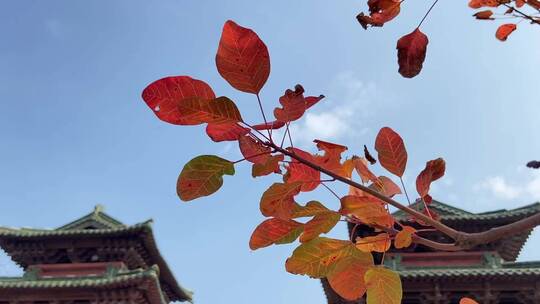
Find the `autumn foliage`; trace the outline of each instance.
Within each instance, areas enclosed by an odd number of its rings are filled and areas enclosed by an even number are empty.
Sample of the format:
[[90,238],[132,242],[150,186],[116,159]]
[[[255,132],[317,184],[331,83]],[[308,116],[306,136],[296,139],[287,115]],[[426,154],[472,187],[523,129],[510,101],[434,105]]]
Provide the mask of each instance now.
[[[347,146],[315,139],[313,144],[320,152],[314,153],[293,146],[290,134],[290,124],[300,119],[307,110],[323,100],[323,95],[309,96],[301,85],[286,89],[276,104],[270,122],[263,110],[259,94],[270,74],[270,59],[267,47],[255,32],[228,20],[224,25],[215,60],[218,72],[234,89],[254,95],[264,121],[256,124],[246,123],[234,101],[224,96],[218,97],[206,82],[187,76],[165,77],[150,84],[143,91],[142,98],[154,114],[163,121],[177,125],[206,125],[206,133],[212,141],[237,141],[243,159],[234,162],[214,155],[197,156],[185,164],[178,178],[177,193],[181,200],[189,201],[215,193],[235,172],[235,167],[241,163],[251,165],[253,178],[275,174],[281,175],[281,181],[270,185],[260,198],[260,211],[267,219],[255,228],[248,245],[253,251],[271,245],[286,244],[299,240],[299,245],[285,263],[287,272],[318,278],[327,278],[332,288],[345,299],[354,300],[366,295],[367,302],[371,304],[381,303],[392,304],[401,302],[402,290],[399,274],[384,266],[384,261],[376,265],[371,252],[387,252],[391,247],[406,248],[419,238],[418,231],[395,220],[389,211],[389,204],[410,213],[412,220],[425,225],[437,225],[436,216],[429,208],[431,201],[429,193],[431,183],[441,178],[445,172],[445,162],[441,157],[428,161],[424,170],[419,172],[416,182],[417,193],[424,204],[423,210],[414,210],[394,201],[392,197],[406,193],[402,179],[406,169],[408,157],[404,141],[398,133],[389,127],[380,128],[373,148],[377,153],[377,159],[370,154],[368,147],[364,147],[364,157],[354,155],[346,156]],[[419,73],[425,54],[427,38],[418,28],[398,41],[400,72],[408,78]],[[393,0],[369,0],[370,14],[361,18],[364,26],[380,26],[398,15],[401,2]],[[333,229],[340,220],[375,227],[376,235],[361,238],[340,240],[321,236]],[[301,194],[322,187],[331,191],[339,202],[340,210],[333,210],[320,201],[303,202]],[[350,185],[349,193],[338,195],[328,186],[335,182],[341,182]],[[391,176],[378,176],[371,169],[378,164],[376,160]],[[277,128],[283,137],[275,141]],[[469,299],[464,299],[461,303],[475,303]],[[401,188],[394,180],[401,182]]]
[[[509,36],[517,29],[517,24],[521,21],[525,20],[533,24],[540,25],[540,0],[470,0],[468,4],[470,8],[480,10],[473,14],[476,19],[493,21],[499,19],[503,20],[513,19],[519,21],[512,23],[506,23],[499,25],[494,36],[501,41],[506,41]],[[398,58],[399,72],[403,77],[410,78],[414,77],[419,74],[422,68],[426,55],[429,39],[420,29],[421,25],[439,0],[435,0],[416,28],[410,33],[400,38],[397,43]],[[366,30],[371,27],[380,27],[397,17],[400,12],[402,4],[405,0],[368,0],[367,3],[369,13],[360,12],[356,17],[361,26]],[[499,13],[493,12],[500,9]]]

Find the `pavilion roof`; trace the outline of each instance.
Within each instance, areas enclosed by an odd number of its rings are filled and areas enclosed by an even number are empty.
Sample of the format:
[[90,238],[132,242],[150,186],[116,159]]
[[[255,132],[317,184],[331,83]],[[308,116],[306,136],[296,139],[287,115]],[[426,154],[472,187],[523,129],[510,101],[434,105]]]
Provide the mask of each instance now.
[[[95,238],[99,238],[125,236],[137,236],[141,241],[146,254],[143,255],[148,265],[152,265],[156,264],[160,270],[160,279],[162,287],[166,287],[167,295],[171,301],[192,301],[192,292],[182,287],[176,280],[172,272],[163,258],[160,253],[153,235],[152,224],[152,220],[148,220],[144,222],[128,226],[124,224],[103,212],[103,208],[98,205],[93,212],[65,225],[55,229],[42,229],[20,228],[0,227],[0,241],[9,239],[32,240],[65,238],[66,239]],[[25,269],[28,265],[20,261],[13,260]],[[9,253],[10,252],[4,248]]]

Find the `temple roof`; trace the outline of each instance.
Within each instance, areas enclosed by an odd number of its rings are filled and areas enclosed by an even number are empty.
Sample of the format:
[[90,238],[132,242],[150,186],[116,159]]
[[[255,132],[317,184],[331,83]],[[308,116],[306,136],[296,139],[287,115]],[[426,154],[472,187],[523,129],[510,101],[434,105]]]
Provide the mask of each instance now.
[[[479,232],[488,230],[494,227],[500,226],[514,222],[533,215],[540,212],[540,202],[513,209],[501,209],[493,211],[480,213],[474,213],[433,200],[429,208],[435,211],[439,214],[441,222],[455,229],[467,232]],[[533,229],[520,233],[494,242],[483,247],[478,250],[496,250],[507,261],[515,261]],[[399,220],[404,221],[409,217],[404,211],[397,211],[392,214]],[[410,206],[417,210],[421,210],[424,204],[420,201],[417,201]]]
[[144,250],[143,256],[147,265],[157,265],[161,271],[160,280],[163,289],[164,287],[168,297],[171,301],[192,301],[192,292],[185,289],[177,282],[172,272],[163,258],[159,251],[153,235],[152,226],[152,220],[147,221],[129,226],[124,224],[103,212],[103,207],[97,205],[93,212],[65,225],[55,229],[41,229],[17,228],[0,227],[0,244],[16,263],[25,269],[29,266],[26,262],[18,260],[15,256],[11,255],[9,248],[5,248],[2,241],[24,240],[63,239],[81,239],[113,237],[122,237],[135,236],[142,244],[141,250]]
[[58,292],[65,291],[71,289],[85,288],[108,289],[120,287],[137,286],[146,283],[150,283],[150,287],[146,285],[142,290],[146,290],[146,298],[153,304],[167,304],[160,291],[159,274],[159,267],[155,265],[146,269],[138,269],[126,271],[118,271],[112,269],[102,276],[91,276],[67,278],[41,278],[30,271],[25,273],[24,277],[0,277],[0,295],[5,294],[9,295],[19,290],[26,292],[37,292],[37,290],[58,290]]
[[399,271],[401,278],[405,280],[436,279],[436,278],[457,279],[462,279],[466,277],[468,279],[484,277],[499,278],[512,277],[514,278],[526,276],[532,276],[540,278],[540,262],[512,262],[503,264],[496,267],[454,267],[456,266],[445,268],[428,268],[424,267],[415,269],[408,269]]
[[[485,221],[507,219],[523,218],[540,212],[540,202],[538,202],[515,209],[501,209],[493,211],[480,213],[472,213],[462,209],[454,207],[444,203],[434,200],[433,201],[429,208],[436,211],[441,217],[441,221]],[[407,214],[402,211],[397,211],[392,214],[398,218],[406,218]],[[424,204],[420,201],[417,201],[411,205],[412,208],[420,207]]]

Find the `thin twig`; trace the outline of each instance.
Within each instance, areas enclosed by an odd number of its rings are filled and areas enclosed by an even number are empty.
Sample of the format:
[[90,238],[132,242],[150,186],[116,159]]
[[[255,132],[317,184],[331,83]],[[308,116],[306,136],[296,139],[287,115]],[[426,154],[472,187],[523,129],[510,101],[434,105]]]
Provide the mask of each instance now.
[[435,0],[426,13],[418,25],[417,28],[419,28],[430,13],[431,11],[438,2],[440,0]]
[[[261,113],[262,114],[265,125],[266,126],[268,126],[268,124],[262,104],[259,94],[257,93],[256,95],[260,109]],[[272,141],[272,134],[270,130],[268,128],[267,130],[269,137],[270,141]]]

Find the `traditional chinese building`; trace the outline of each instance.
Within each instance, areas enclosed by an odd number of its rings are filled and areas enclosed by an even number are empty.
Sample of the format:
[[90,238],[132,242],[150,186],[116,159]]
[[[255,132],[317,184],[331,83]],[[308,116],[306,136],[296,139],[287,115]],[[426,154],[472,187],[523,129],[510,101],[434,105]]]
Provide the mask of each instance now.
[[191,301],[191,293],[180,286],[175,279],[172,272],[160,254],[152,233],[151,221],[128,226],[105,214],[99,205],[93,212],[81,218],[56,229],[24,229],[0,228],[0,247],[25,271],[22,277],[0,278],[0,304],[28,304],[32,303],[39,304],[110,304],[114,303],[137,304],[165,304],[175,301]]
[[[540,304],[540,261],[526,262],[515,262],[531,231],[527,230],[511,237],[507,237],[492,243],[479,246],[467,251],[449,252],[442,252],[420,245],[415,245],[403,250],[392,249],[385,257],[385,264],[400,273],[404,292],[402,304],[457,304],[461,298],[465,296],[473,298],[480,303],[489,304]],[[473,213],[438,202],[434,200],[430,208],[439,214],[441,222],[457,230],[468,232],[480,232],[511,223],[540,212],[540,202],[512,210],[505,209],[483,213]],[[323,285],[329,304],[342,304],[363,303],[363,301],[349,302],[336,295],[323,279]],[[435,241],[450,243],[450,239],[436,231],[422,233],[422,236]],[[406,213],[399,211],[393,214],[401,222],[419,229],[427,228],[408,222]],[[412,205],[420,210],[419,202]]]

